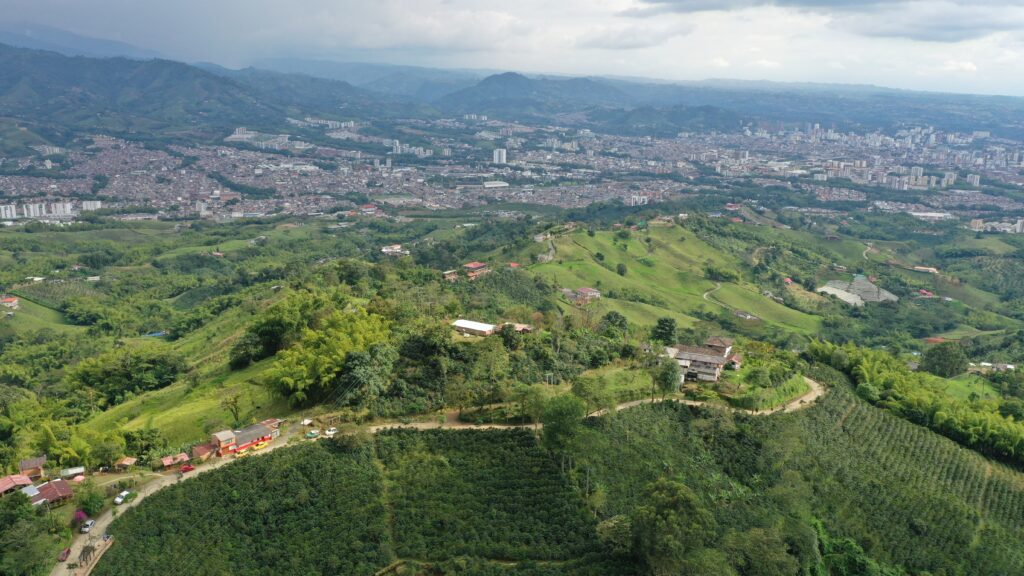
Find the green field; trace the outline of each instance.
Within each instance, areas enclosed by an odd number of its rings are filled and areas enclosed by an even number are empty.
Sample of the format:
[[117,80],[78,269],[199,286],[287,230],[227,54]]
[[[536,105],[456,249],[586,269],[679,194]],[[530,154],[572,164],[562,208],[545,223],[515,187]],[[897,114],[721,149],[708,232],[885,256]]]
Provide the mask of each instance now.
[[[706,265],[735,270],[741,263],[731,256],[705,243],[688,230],[673,228],[653,228],[647,233],[633,233],[629,240],[615,242],[613,232],[599,232],[592,237],[582,231],[555,239],[557,254],[553,262],[531,265],[530,270],[565,288],[593,287],[602,291],[602,306],[623,313],[633,323],[649,325],[660,316],[676,317],[684,327],[695,322],[691,314],[700,309],[715,311],[719,306],[703,297],[705,293],[715,289],[716,283],[705,278]],[[803,333],[814,333],[820,325],[819,318],[787,307],[761,295],[761,289],[743,280],[735,284],[727,283],[710,295],[731,309],[750,313],[772,325]],[[621,263],[627,265],[627,275],[617,275],[616,266]],[[600,263],[595,256],[602,253],[605,259]],[[643,239],[649,236],[651,242],[648,246]]]

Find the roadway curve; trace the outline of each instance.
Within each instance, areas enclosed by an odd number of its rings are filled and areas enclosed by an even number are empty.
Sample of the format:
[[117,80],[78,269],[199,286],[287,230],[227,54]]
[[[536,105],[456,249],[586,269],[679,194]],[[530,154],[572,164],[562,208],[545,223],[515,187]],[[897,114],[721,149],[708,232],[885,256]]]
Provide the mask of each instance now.
[[[458,411],[448,411],[443,422],[439,420],[422,422],[377,424],[366,427],[367,431],[374,434],[382,430],[398,428],[422,430],[443,429],[463,429],[482,430],[528,428],[539,429],[543,424],[476,424],[460,421]],[[135,506],[150,495],[167,486],[232,462],[233,458],[218,458],[197,466],[197,470],[180,479],[177,474],[163,475],[159,479],[143,486],[131,502],[118,507],[122,511]],[[826,392],[824,386],[809,378],[803,377],[810,387],[808,392],[780,406],[771,409],[756,411],[729,407],[725,407],[735,412],[753,415],[768,415],[780,412],[789,413],[809,407]],[[72,551],[68,561],[75,561],[91,535],[97,540],[105,531],[114,518],[110,509],[98,517],[90,535],[76,534],[71,546]],[[648,398],[617,404],[615,411],[628,409],[642,405],[667,401],[692,406],[703,406],[724,407],[720,405],[701,401],[673,398]],[[291,426],[276,441],[258,454],[263,454],[288,445],[288,438],[300,431],[298,426]],[[50,572],[51,576],[69,576],[77,573],[61,562]],[[589,415],[593,417],[605,415],[608,410],[601,410]]]

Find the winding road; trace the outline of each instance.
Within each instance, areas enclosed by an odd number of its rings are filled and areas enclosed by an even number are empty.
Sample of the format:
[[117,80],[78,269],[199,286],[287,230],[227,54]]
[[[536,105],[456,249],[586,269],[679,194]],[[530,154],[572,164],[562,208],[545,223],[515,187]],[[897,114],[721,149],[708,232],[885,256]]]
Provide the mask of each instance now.
[[[209,462],[197,465],[196,471],[183,476],[176,474],[160,474],[160,478],[144,485],[133,500],[123,505],[107,510],[95,519],[96,523],[90,534],[75,534],[71,547],[70,562],[76,561],[85,545],[99,540],[114,519],[113,510],[123,511],[137,505],[147,497],[165,487],[231,463],[234,458],[216,458]],[[771,409],[757,411],[723,406],[716,403],[676,398],[649,398],[621,403],[614,407],[615,412],[651,403],[674,402],[690,406],[709,406],[725,408],[735,412],[753,415],[768,415],[782,412],[789,413],[809,407],[827,391],[823,386],[810,378],[804,377],[810,388],[808,392],[786,403]],[[469,429],[478,430],[528,428],[539,429],[543,424],[477,424],[461,421],[457,410],[446,412],[444,420],[403,423],[385,423],[369,426],[364,429],[373,434],[383,430],[399,428],[421,430],[444,429]],[[288,439],[300,432],[299,426],[289,426],[278,439],[265,449],[251,457],[255,457],[288,445]],[[97,559],[92,566],[72,570],[64,563],[56,564],[49,576],[87,575],[99,560]],[[609,410],[600,410],[587,417],[598,417],[607,414]]]

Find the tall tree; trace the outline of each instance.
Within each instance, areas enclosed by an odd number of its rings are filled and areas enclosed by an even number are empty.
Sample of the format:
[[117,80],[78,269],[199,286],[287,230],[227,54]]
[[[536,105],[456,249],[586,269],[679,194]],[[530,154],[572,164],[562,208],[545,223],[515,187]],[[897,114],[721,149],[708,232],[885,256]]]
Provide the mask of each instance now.
[[714,517],[703,505],[695,493],[683,484],[663,477],[647,486],[645,504],[637,508],[632,515],[632,524],[635,537],[635,550],[639,558],[645,562],[654,575],[679,574],[689,552],[702,548],[714,534],[715,528]]
[[677,324],[675,319],[668,317],[663,317],[658,319],[655,326],[652,331],[652,339],[656,342],[668,345],[676,343],[677,339]]

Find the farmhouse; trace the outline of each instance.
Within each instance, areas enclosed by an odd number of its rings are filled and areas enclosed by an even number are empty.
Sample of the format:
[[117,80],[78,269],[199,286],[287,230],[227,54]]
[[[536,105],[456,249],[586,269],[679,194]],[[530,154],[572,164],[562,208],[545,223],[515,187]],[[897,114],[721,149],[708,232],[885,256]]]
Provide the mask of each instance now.
[[29,477],[33,481],[43,478],[45,475],[45,466],[48,458],[45,455],[20,461],[19,468],[22,475]]
[[62,479],[58,479],[34,487],[28,486],[21,490],[29,497],[33,505],[38,505],[46,503],[51,504],[58,504],[63,502],[72,498],[74,494],[71,485],[66,481]]
[[186,453],[183,452],[176,455],[170,456],[166,456],[161,458],[161,464],[164,468],[168,468],[177,464],[189,462],[190,458]]
[[402,256],[409,255],[410,251],[403,248],[401,244],[395,244],[391,245],[385,246],[380,249],[383,255],[390,256]]
[[463,269],[466,271],[469,280],[475,280],[480,277],[487,274],[491,271],[486,263],[474,261],[463,265]]
[[593,288],[584,287],[576,290],[575,293],[574,301],[579,304],[584,305],[599,299],[601,298],[601,292]]
[[472,321],[470,320],[459,319],[452,323],[456,331],[464,335],[481,336],[489,336],[495,333],[496,327],[495,325]]
[[250,450],[259,450],[266,447],[271,441],[279,436],[280,432],[277,426],[268,425],[279,421],[273,420],[251,425],[239,430],[226,430],[214,433],[211,437],[211,443],[218,456],[224,456],[230,454],[242,454]]
[[19,299],[15,297],[7,297],[0,299],[0,305],[13,310],[17,310],[19,307]]
[[681,370],[681,382],[685,382],[687,378],[696,379],[702,381],[717,382],[721,375],[722,370],[727,366],[738,366],[742,358],[737,354],[732,354],[733,342],[730,338],[712,337],[706,341],[704,346],[691,346],[679,344],[665,349],[667,355],[676,360]]
[[10,475],[0,478],[0,495],[5,495],[15,491],[23,487],[32,485],[32,481],[27,476],[20,474],[16,474],[14,475]]

